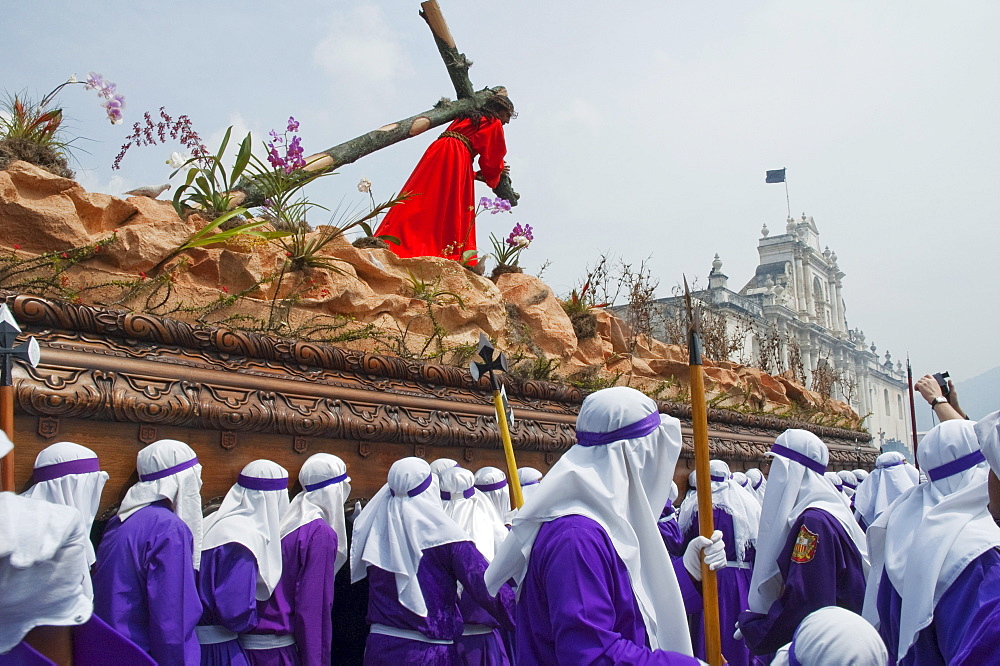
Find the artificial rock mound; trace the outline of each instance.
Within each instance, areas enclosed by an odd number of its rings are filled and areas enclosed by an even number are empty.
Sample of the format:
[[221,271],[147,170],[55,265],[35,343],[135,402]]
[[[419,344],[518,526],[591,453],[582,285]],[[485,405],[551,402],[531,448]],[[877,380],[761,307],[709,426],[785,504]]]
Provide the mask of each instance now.
[[[78,184],[21,161],[0,172],[0,244],[11,256],[10,266],[49,253],[69,252],[115,236],[96,256],[65,268],[55,259],[38,270],[60,271],[44,295],[68,298],[91,304],[132,309],[153,308],[157,314],[219,325],[240,325],[287,337],[311,337],[354,348],[465,366],[483,332],[515,361],[515,367],[539,379],[574,380],[591,388],[610,383],[628,384],[664,400],[684,398],[689,378],[685,350],[631,333],[624,322],[604,310],[596,310],[596,336],[580,340],[552,289],[535,276],[513,273],[500,275],[495,283],[447,259],[431,257],[402,259],[385,249],[354,247],[341,237],[328,245],[324,252],[340,271],[313,268],[285,274],[279,284],[275,277],[287,259],[278,243],[243,238],[221,245],[190,250],[165,263],[166,276],[151,299],[155,270],[205,222],[197,216],[179,219],[169,202],[139,197],[124,199],[86,191]],[[749,411],[804,415],[829,424],[857,427],[859,419],[846,403],[827,400],[790,380],[729,362],[706,363],[705,374],[712,405]],[[29,293],[33,289],[8,271],[1,288]]]

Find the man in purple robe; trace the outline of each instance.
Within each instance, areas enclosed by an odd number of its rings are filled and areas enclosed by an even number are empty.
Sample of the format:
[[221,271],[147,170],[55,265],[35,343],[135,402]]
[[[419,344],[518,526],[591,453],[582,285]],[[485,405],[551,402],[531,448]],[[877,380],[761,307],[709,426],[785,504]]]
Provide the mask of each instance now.
[[[877,626],[888,649],[891,663],[919,666],[931,664],[988,663],[996,660],[997,630],[989,627],[1000,601],[1000,531],[988,510],[989,496],[987,486],[989,470],[973,423],[959,419],[943,421],[925,435],[917,452],[919,463],[929,480],[905,492],[867,529],[872,555],[872,571],[865,607],[865,618]],[[988,652],[990,656],[984,661],[974,659]]]
[[[352,489],[344,461],[331,454],[318,452],[305,461],[297,477],[303,489],[292,501],[281,522],[282,573],[277,586],[269,599],[257,602],[258,623],[254,629],[241,635],[240,642],[254,666],[284,666],[290,664],[309,666],[329,666],[331,659],[332,627],[332,609],[334,598],[334,577],[347,558],[344,503]],[[294,642],[286,645],[272,645],[279,642],[287,642],[290,636]]]
[[[712,460],[710,465],[714,528],[722,532],[728,565],[717,574],[720,624],[725,629],[735,626],[740,612],[746,608],[752,572],[761,506],[753,495],[745,491],[730,472],[729,466],[723,460]],[[721,638],[722,652],[728,663],[734,666],[749,666],[751,657],[746,644],[733,636],[731,631],[723,631]],[[703,613],[697,612],[691,618],[692,642],[696,656],[706,660],[706,652]],[[684,544],[690,543],[699,533],[698,510],[696,505],[694,511],[685,516],[686,522],[680,526],[683,531]]]
[[736,634],[742,636],[753,655],[769,655],[792,640],[795,629],[808,614],[823,607],[838,606],[859,614],[863,604],[868,561],[864,535],[838,491],[824,477],[829,456],[828,448],[814,433],[791,428],[778,437],[769,455],[773,456],[761,514],[753,573],[748,598],[749,610],[741,613]]
[[[237,635],[251,631],[258,624],[257,603],[270,598],[278,583],[282,570],[280,519],[288,505],[288,473],[283,467],[267,460],[257,460],[246,465],[225,497],[218,511],[206,518],[200,568],[198,574],[198,591],[204,610],[197,627],[202,666],[244,666],[250,663]],[[280,642],[273,639],[270,647],[289,645],[295,641]]]
[[[655,521],[670,493],[669,483],[682,447],[679,420],[658,413],[655,401],[627,386],[593,392],[583,403],[577,422],[577,443],[553,467],[530,504],[524,506],[513,521],[512,531],[499,549],[485,577],[491,593],[512,579],[520,586],[517,606],[516,661],[519,665],[612,663],[695,665],[678,578]],[[725,565],[725,547],[718,532],[712,539],[697,537],[681,559],[689,574],[700,581],[702,556],[713,570]]]
[[[474,474],[459,467],[444,471],[440,478],[442,502],[445,514],[454,520],[468,535],[487,561],[491,561],[498,545],[507,537],[508,531],[498,518],[489,500],[474,488]],[[468,666],[507,666],[509,660],[500,624],[488,611],[477,604],[471,596],[463,591],[460,597],[459,606],[464,625],[462,636],[455,640],[461,664]]]
[[137,469],[140,481],[129,489],[116,516],[108,524],[99,547],[93,572],[95,613],[118,632],[140,646],[160,664],[194,666],[200,663],[200,651],[194,628],[202,611],[195,584],[196,554],[201,552],[201,467],[192,449],[184,443],[174,440],[160,440],[140,450],[137,459]]
[[370,501],[355,522],[350,559],[353,581],[369,578],[368,622],[372,623],[365,650],[365,665],[407,665],[454,664],[458,658],[455,640],[463,633],[463,620],[458,608],[458,586],[507,630],[512,629],[513,592],[505,587],[494,597],[487,592],[482,578],[488,563],[470,538],[444,511],[428,464],[418,458],[406,458],[395,462],[389,470],[388,483]]

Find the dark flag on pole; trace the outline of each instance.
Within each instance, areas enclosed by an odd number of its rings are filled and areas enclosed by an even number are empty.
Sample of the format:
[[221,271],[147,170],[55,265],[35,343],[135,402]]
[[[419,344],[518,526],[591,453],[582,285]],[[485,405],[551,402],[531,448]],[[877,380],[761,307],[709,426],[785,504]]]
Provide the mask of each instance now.
[[777,170],[770,170],[766,171],[766,183],[780,183],[785,182],[785,173],[786,169],[784,168]]

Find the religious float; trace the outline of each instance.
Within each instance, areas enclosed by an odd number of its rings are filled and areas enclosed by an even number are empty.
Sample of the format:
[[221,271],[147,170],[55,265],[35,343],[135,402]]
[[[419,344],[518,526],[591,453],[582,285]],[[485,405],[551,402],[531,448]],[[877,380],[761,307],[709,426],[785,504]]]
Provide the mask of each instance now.
[[[506,94],[501,86],[476,91],[468,78],[469,61],[457,49],[433,2],[426,2],[424,13],[456,89],[457,98],[304,159],[289,152],[268,164],[250,159],[249,135],[239,149],[245,178],[234,172],[216,182],[222,155],[197,154],[182,167],[195,172],[169,202],[155,199],[166,188],[145,188],[127,199],[86,191],[65,173],[6,157],[0,165],[0,297],[21,329],[17,343],[34,336],[41,348],[38,365],[15,362],[2,398],[16,450],[4,460],[4,478],[19,492],[29,485],[35,454],[54,441],[73,441],[95,449],[110,477],[100,509],[107,517],[136,479],[135,452],[154,440],[171,438],[191,444],[203,465],[205,502],[223,495],[246,463],[264,457],[285,466],[293,477],[310,453],[327,451],[343,457],[351,474],[354,498],[371,497],[393,461],[405,456],[453,458],[471,469],[505,464],[489,380],[474,379],[467,368],[483,335],[512,358],[512,372],[503,378],[514,419],[510,429],[518,464],[546,470],[575,442],[574,419],[587,392],[615,384],[631,385],[658,400],[661,411],[681,418],[687,443],[675,476],[682,490],[693,465],[689,371],[686,351],[643,335],[579,293],[562,300],[536,276],[500,271],[491,281],[469,269],[477,262],[434,257],[401,258],[373,238],[372,225],[399,198],[345,223],[313,227],[283,208],[305,184],[365,155],[461,117]],[[789,427],[808,428],[830,445],[832,469],[871,467],[878,452],[850,406],[810,391],[796,381],[725,361],[704,362],[712,456],[727,460],[734,470],[766,466],[766,453],[777,435]],[[492,190],[509,207],[519,199],[505,172]],[[162,112],[164,127],[136,127],[134,138],[180,127]],[[349,244],[345,231],[364,228],[368,242]],[[530,228],[512,243],[518,251],[530,238]],[[289,118],[285,138],[299,127]]]

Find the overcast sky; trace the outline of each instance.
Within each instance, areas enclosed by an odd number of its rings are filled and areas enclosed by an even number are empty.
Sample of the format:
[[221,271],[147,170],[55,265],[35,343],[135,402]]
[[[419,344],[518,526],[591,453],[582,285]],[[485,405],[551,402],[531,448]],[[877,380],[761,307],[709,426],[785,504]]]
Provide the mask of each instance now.
[[[508,159],[521,202],[513,215],[480,218],[479,245],[488,247],[488,232],[506,235],[515,221],[533,225],[536,239],[521,261],[530,273],[551,260],[544,277],[559,295],[579,285],[588,265],[605,251],[637,263],[648,256],[663,297],[684,273],[704,279],[717,252],[736,291],[753,275],[762,223],[781,234],[786,216],[785,187],[764,183],[764,170],[787,167],[792,213],[814,216],[822,241],[839,255],[849,324],[899,359],[909,351],[916,374],[945,370],[966,379],[1000,364],[996,299],[1000,168],[1000,3],[990,0],[950,3],[910,0],[802,2],[798,0],[576,2],[440,0],[458,45],[475,63],[470,75],[476,88],[506,84],[521,116],[507,126]],[[4,58],[0,60],[0,82],[8,92],[24,90],[39,97],[71,74],[102,73],[126,96],[125,124],[113,127],[104,120],[96,96],[76,85],[59,97],[78,135],[78,178],[87,188],[115,194],[139,185],[165,183],[172,145],[131,150],[118,173],[109,168],[130,126],[145,110],[188,114],[203,137],[217,143],[228,124],[263,137],[294,114],[309,154],[428,108],[454,91],[415,0],[360,2],[294,0],[263,2],[105,0],[97,3],[50,0],[40,3],[4,1]],[[311,195],[321,203],[367,204],[355,187],[361,176],[370,179],[377,199],[399,190],[436,130],[368,157],[318,184]]]

